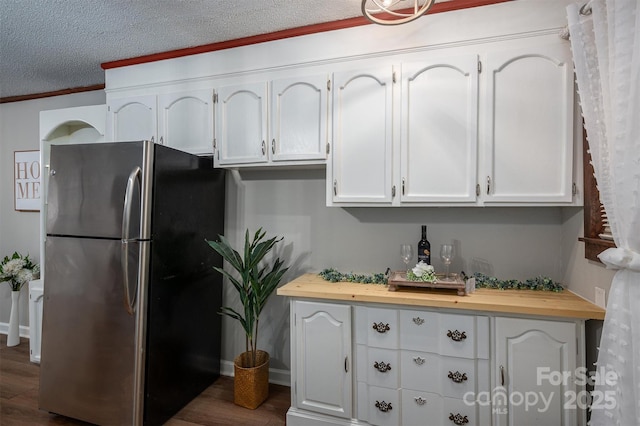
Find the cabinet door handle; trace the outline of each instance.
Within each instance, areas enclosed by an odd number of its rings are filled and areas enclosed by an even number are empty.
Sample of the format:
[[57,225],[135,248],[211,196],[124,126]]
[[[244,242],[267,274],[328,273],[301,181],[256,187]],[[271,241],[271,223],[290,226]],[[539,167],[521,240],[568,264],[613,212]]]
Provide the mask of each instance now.
[[449,337],[451,340],[459,342],[467,338],[466,333],[463,331],[461,332],[456,329],[455,331],[448,330],[447,337]]
[[449,370],[448,378],[452,380],[453,382],[457,383],[461,383],[464,381],[468,380],[466,373],[459,373],[461,372],[457,371],[454,373],[450,371]]
[[392,404],[390,403],[385,402],[384,400],[382,401],[381,402],[376,400],[375,407],[379,409],[382,412],[387,412],[391,410],[392,410]]
[[402,195],[405,195],[405,178],[403,178],[402,181]]
[[349,356],[345,357],[344,365],[345,373],[348,373],[349,369],[348,357]]
[[500,365],[500,370],[501,382],[501,386],[504,386],[505,382],[504,372],[504,368],[503,365]]
[[162,145],[164,145],[163,136],[161,136],[159,140],[159,144]]
[[491,194],[490,193],[491,187],[491,180],[490,176],[487,176],[487,195]]
[[377,331],[379,333],[385,333],[388,331],[390,331],[390,328],[388,323],[378,322],[380,323],[373,323],[373,329]]
[[377,362],[377,360],[374,364],[374,368],[380,372],[385,373],[391,370],[391,365],[381,361],[382,362]]
[[463,416],[459,413],[456,414],[450,413],[449,420],[453,422],[455,425],[460,426],[469,423],[468,416]]
[[264,156],[266,153],[266,144],[264,140],[262,142],[262,155]]
[[334,196],[337,196],[337,180],[334,180],[333,187]]
[[276,142],[274,138],[273,140],[272,138],[271,147],[272,154],[275,154],[275,146]]

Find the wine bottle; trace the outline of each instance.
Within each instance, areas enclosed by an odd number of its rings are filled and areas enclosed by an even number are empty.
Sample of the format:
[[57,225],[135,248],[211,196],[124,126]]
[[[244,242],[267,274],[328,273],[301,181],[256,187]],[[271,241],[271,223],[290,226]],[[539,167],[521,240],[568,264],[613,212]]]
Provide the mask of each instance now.
[[426,225],[422,225],[422,232],[421,239],[418,243],[418,262],[422,261],[423,262],[429,265],[431,264],[430,243],[427,238],[427,229]]

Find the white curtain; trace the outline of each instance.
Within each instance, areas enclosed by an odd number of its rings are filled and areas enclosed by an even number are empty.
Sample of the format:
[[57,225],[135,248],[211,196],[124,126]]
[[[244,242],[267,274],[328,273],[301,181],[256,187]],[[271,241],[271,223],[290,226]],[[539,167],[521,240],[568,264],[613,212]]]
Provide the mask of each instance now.
[[591,420],[591,425],[640,425],[640,15],[639,0],[594,0],[571,5],[567,8],[570,34],[579,94],[590,150],[601,199],[606,211],[617,248],[605,250],[599,257],[609,268],[617,269],[611,287],[599,350],[596,371],[602,373],[595,387]]

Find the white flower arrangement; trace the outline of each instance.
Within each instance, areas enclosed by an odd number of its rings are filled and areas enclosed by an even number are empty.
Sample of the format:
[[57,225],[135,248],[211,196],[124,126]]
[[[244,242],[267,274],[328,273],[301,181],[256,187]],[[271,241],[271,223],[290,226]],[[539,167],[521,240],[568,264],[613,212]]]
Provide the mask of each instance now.
[[39,277],[39,265],[34,263],[30,260],[29,255],[25,256],[20,255],[18,252],[14,252],[11,257],[5,256],[0,265],[0,282],[8,282],[11,287],[12,291],[20,291],[23,285],[28,282]]
[[411,281],[415,281],[428,282],[433,283],[437,281],[435,271],[433,266],[420,261],[415,267],[407,271],[407,279]]

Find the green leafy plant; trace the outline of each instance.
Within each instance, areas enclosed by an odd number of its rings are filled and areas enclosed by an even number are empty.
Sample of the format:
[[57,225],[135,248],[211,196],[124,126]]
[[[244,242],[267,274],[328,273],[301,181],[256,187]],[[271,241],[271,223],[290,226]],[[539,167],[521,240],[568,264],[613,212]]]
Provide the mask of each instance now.
[[229,306],[221,307],[220,313],[239,321],[245,332],[246,342],[246,351],[251,353],[249,367],[255,367],[256,359],[258,335],[259,317],[270,295],[277,287],[288,268],[284,268],[284,262],[278,258],[270,265],[260,265],[263,259],[274,248],[275,244],[284,239],[276,237],[266,239],[266,233],[260,227],[251,240],[248,228],[245,234],[243,255],[236,251],[225,237],[219,234],[219,241],[206,240],[207,244],[219,254],[236,271],[238,275],[225,270],[219,267],[213,267],[231,282],[238,294],[243,308],[242,313]]
[[23,285],[28,282],[39,277],[39,265],[34,263],[30,260],[29,255],[23,256],[15,251],[11,257],[5,256],[0,265],[0,282],[8,282],[12,291],[20,291]]

